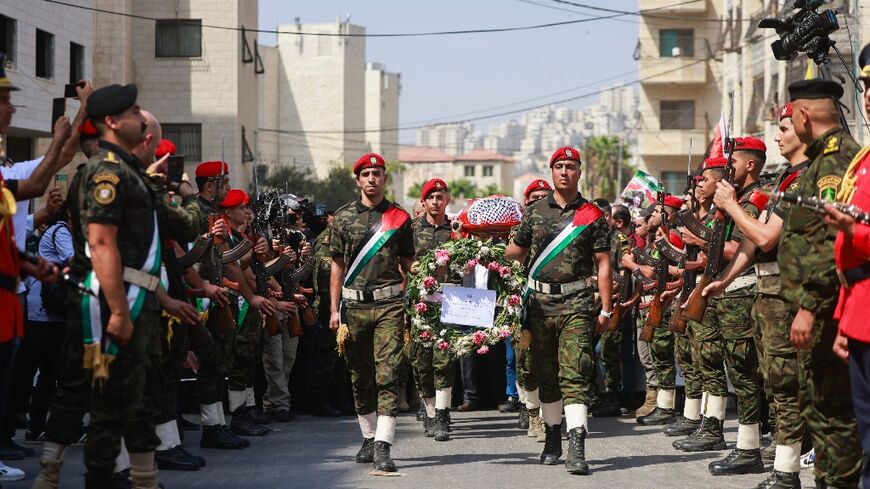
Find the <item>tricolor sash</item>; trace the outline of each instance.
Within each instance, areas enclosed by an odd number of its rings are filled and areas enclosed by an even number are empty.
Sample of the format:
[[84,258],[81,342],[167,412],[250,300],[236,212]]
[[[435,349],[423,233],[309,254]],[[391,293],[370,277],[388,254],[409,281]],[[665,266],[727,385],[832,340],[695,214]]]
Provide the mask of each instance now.
[[595,205],[591,203],[587,203],[575,210],[573,217],[569,220],[564,221],[560,226],[564,226],[544,247],[532,264],[529,271],[529,277],[533,279],[537,280],[541,270],[557,256],[593,223],[598,219],[603,216],[603,212]]
[[361,244],[354,252],[344,283],[344,287],[348,287],[371,260],[398,230],[403,225],[410,219],[408,213],[397,207],[391,206],[372,226],[363,237]]
[[[85,287],[92,291],[93,295],[83,294],[80,303],[80,308],[83,324],[84,354],[84,368],[93,370],[94,379],[108,379],[108,365],[118,353],[118,345],[114,344],[105,334],[105,330],[110,312],[100,289],[100,281],[93,270],[87,274],[84,283]],[[159,276],[161,269],[161,246],[156,211],[153,215],[153,230],[149,250],[145,260],[139,269],[151,275]],[[131,321],[135,322],[140,314],[148,291],[135,284],[126,283],[126,295],[131,317]],[[86,255],[90,259],[90,250],[86,243],[85,249]]]

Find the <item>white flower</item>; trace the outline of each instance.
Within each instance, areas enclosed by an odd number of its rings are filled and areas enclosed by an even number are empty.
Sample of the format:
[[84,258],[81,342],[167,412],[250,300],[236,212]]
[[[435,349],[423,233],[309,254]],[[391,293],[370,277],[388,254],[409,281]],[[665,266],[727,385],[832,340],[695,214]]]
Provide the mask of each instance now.
[[486,246],[481,246],[479,252],[479,253],[481,256],[486,255],[490,252],[490,248]]
[[431,262],[428,266],[429,270],[431,271],[435,271],[437,267],[436,268],[436,264],[432,263]]

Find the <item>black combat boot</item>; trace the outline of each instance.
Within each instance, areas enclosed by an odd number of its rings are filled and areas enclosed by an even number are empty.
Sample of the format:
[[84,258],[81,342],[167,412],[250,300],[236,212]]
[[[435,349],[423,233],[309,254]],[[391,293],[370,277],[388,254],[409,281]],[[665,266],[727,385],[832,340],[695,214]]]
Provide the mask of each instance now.
[[682,442],[678,447],[675,441],[674,446],[684,451],[690,452],[711,451],[724,450],[726,446],[724,439],[722,422],[716,418],[712,417],[704,417],[701,422],[698,432],[683,440],[677,440]]
[[430,418],[426,412],[424,412],[423,426],[424,428],[424,435],[427,437],[434,437],[434,418]]
[[703,426],[705,426],[704,419],[705,419],[704,415],[701,415],[698,426],[688,437],[679,439],[672,442],[672,446],[677,449],[682,450],[682,445],[688,441],[693,440],[699,436],[700,436]]
[[236,449],[245,448],[249,446],[249,442],[231,433],[222,425],[215,425],[211,426],[202,426],[202,435],[200,443],[200,448]]
[[504,413],[509,413],[518,412],[520,404],[518,398],[509,395],[505,403],[499,404],[498,407],[499,412]]
[[259,407],[255,406],[251,406],[246,408],[248,417],[253,422],[260,425],[268,425],[272,423],[273,419],[268,415],[262,411]]
[[671,423],[664,427],[663,432],[666,436],[689,436],[697,430],[701,423],[700,419],[696,420],[692,420],[681,415],[680,415]]
[[724,459],[712,462],[707,466],[712,475],[732,475],[756,473],[763,473],[765,469],[761,458],[760,449],[735,449]]
[[769,435],[770,442],[767,446],[762,448],[761,451],[762,460],[765,462],[772,462],[775,460],[776,448],[777,444],[776,439],[776,431],[772,429]]
[[435,441],[446,441],[450,440],[450,435],[447,410],[443,409],[436,409],[436,413],[432,425],[434,437]]
[[587,436],[587,432],[585,426],[571,429],[568,433],[568,452],[566,458],[566,470],[570,473],[576,475],[589,475],[589,467],[585,459],[585,441]]
[[527,407],[523,404],[521,404],[520,409],[518,415],[518,428],[522,430],[527,430],[529,427],[529,413]]
[[675,409],[666,409],[657,406],[650,414],[643,416],[637,418],[637,423],[643,425],[662,425],[666,424],[674,419],[676,415]]
[[390,452],[391,444],[384,441],[374,441],[374,469],[383,472],[396,472],[396,466],[391,457]]
[[557,465],[562,454],[561,439],[561,422],[557,425],[553,426],[544,424],[545,434],[546,438],[544,448],[540,457],[540,463],[547,465]]
[[155,460],[157,467],[161,470],[192,471],[199,470],[200,466],[197,462],[187,457],[175,448],[164,450],[159,450],[155,451]]
[[206,459],[198,455],[192,453],[183,448],[184,447],[180,445],[175,447],[175,450],[179,451],[186,457],[196,462],[201,468],[206,467],[207,463]]
[[756,489],[801,489],[801,485],[799,476],[800,472],[784,472],[773,470],[769,477],[757,486]]
[[270,429],[254,422],[250,417],[247,409],[243,406],[232,413],[232,419],[230,425],[230,431],[234,434],[240,436],[264,436],[269,433]]
[[356,463],[373,463],[374,459],[374,437],[370,438],[365,438],[362,445],[355,458]]
[[608,391],[598,397],[597,402],[590,410],[591,415],[594,417],[616,417],[622,414],[618,397],[616,392]]

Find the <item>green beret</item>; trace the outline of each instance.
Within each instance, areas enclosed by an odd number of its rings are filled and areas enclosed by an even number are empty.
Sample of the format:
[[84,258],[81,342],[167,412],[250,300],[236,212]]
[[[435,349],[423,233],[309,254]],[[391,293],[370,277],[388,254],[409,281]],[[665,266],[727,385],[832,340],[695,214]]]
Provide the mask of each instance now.
[[840,84],[833,81],[820,79],[812,79],[808,80],[802,80],[791,83],[788,87],[791,102],[800,99],[816,99],[831,98],[838,100],[844,93],[844,89]]
[[99,119],[108,116],[119,114],[125,111],[135,105],[137,97],[137,88],[135,84],[131,84],[123,86],[117,84],[113,84],[99,89],[95,91],[88,97],[87,104],[87,109],[89,117]]

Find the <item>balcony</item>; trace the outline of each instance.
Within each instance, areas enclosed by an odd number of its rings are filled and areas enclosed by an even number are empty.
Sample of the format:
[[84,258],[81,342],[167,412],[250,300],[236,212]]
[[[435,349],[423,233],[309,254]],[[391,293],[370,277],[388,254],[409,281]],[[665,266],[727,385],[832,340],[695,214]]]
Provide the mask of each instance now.
[[[639,0],[638,5],[639,10],[653,10],[650,15],[667,14],[699,14],[707,12],[707,0],[702,0],[688,3],[684,2],[676,2],[673,0]],[[681,3],[677,5],[674,4]]]
[[641,39],[639,43],[638,55],[640,80],[645,84],[703,84],[707,82],[707,60],[711,58],[711,52],[710,47],[706,39],[693,39],[673,41],[666,47],[661,40],[647,40]]
[[691,148],[696,160],[700,161],[700,157],[709,141],[707,131],[703,129],[685,129],[683,130],[643,130],[639,132],[639,143],[638,147],[640,156],[682,156],[690,154],[690,138],[692,141]]

